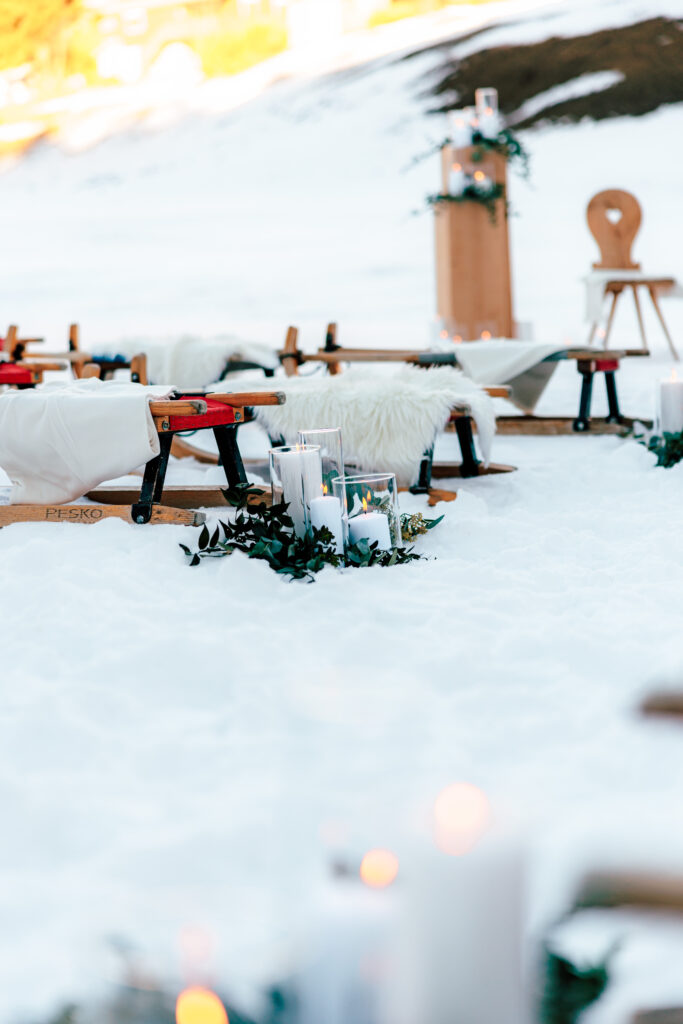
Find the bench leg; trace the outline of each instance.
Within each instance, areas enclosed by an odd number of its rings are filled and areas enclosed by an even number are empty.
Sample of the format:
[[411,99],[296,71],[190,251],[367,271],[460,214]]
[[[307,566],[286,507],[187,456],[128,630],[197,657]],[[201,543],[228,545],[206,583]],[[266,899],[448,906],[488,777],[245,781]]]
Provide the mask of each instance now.
[[232,488],[247,483],[247,478],[237,442],[237,426],[214,427],[214,434],[218,448],[221,463],[224,469],[228,488]]
[[430,490],[431,485],[434,445],[432,445],[423,455],[419,470],[418,481],[408,489],[412,494],[428,494]]
[[590,414],[592,398],[593,378],[594,374],[592,370],[583,370],[579,370],[582,376],[582,381],[579,412],[578,417],[574,420],[572,425],[575,432],[584,432],[588,430],[590,426]]
[[606,423],[622,423],[622,418],[619,406],[616,385],[615,371],[605,371],[604,375],[605,380],[608,404],[608,415],[606,419]]
[[461,470],[460,470],[462,478],[477,476],[479,475],[479,461],[476,456],[471,417],[467,416],[460,416],[455,421],[455,427],[461,450],[462,456]]

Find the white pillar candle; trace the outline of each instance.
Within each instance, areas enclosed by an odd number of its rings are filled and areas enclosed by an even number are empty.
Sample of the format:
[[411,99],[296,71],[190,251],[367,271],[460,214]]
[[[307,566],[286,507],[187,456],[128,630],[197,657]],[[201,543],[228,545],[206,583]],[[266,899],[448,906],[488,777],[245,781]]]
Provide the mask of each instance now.
[[310,522],[312,527],[318,529],[325,527],[332,533],[335,544],[335,549],[338,554],[342,554],[344,549],[343,540],[342,513],[341,504],[338,498],[324,494],[312,499],[310,503]]
[[466,177],[461,164],[455,162],[451,168],[449,174],[449,194],[453,196],[459,196],[463,193],[466,182]]
[[306,507],[314,496],[320,494],[322,489],[322,470],[319,450],[294,449],[287,452],[279,452],[278,457],[278,471],[283,490],[283,499],[289,506],[288,511],[293,522],[296,535],[302,538],[306,532]]
[[367,540],[369,544],[378,541],[378,550],[390,550],[392,546],[388,517],[380,512],[365,512],[355,516],[349,520],[349,534],[351,542],[355,544],[362,540]]
[[670,378],[660,382],[660,407],[659,411],[660,429],[662,433],[680,433],[683,429],[683,380],[679,380],[674,369]]
[[450,115],[450,131],[451,143],[454,148],[463,148],[471,145],[472,139],[472,128],[467,115],[464,111],[456,111]]

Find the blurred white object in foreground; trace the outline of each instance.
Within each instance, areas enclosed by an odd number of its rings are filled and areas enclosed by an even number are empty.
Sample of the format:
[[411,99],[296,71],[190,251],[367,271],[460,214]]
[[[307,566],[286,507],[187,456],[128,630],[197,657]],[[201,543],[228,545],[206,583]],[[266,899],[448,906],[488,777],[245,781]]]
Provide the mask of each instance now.
[[406,1024],[420,1020],[436,1024],[524,1024],[530,1020],[523,984],[522,960],[524,861],[520,846],[490,826],[490,810],[485,794],[466,783],[456,783],[441,792],[434,809],[434,846],[416,851],[413,859],[404,861],[404,911],[399,931],[395,983],[388,995],[386,1020]]

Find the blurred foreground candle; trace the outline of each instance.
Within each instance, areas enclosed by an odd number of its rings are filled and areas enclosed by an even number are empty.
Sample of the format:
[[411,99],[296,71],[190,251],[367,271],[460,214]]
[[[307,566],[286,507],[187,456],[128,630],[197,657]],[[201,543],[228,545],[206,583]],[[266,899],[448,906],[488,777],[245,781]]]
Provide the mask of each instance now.
[[344,547],[343,535],[342,512],[341,502],[337,497],[327,494],[327,487],[323,485],[323,494],[312,499],[310,503],[310,526],[317,529],[325,527],[331,532],[335,545],[335,549],[338,554],[343,553]]
[[466,182],[466,178],[461,164],[454,162],[449,173],[449,194],[453,196],[461,196],[464,190]]
[[398,872],[398,860],[390,850],[374,849],[364,855],[358,874],[339,875],[316,892],[316,923],[310,942],[308,962],[297,983],[297,1024],[386,1024],[382,1016],[383,990],[392,987],[390,949],[396,922],[396,902],[393,884]]
[[524,863],[520,847],[491,828],[489,804],[484,793],[466,783],[457,783],[440,793],[434,808],[434,846],[412,860],[404,858],[405,913],[399,933],[396,991],[387,994],[386,1019],[398,1024],[414,1024],[417,1020],[436,1024],[529,1024],[530,1019],[523,985],[522,962]]
[[363,499],[363,512],[349,519],[349,538],[352,544],[356,544],[365,539],[370,544],[377,542],[379,550],[390,550],[392,546],[388,517],[383,512],[367,512],[367,500]]
[[659,401],[659,428],[661,433],[680,433],[683,429],[683,380],[679,380],[674,369],[669,378],[660,382]]

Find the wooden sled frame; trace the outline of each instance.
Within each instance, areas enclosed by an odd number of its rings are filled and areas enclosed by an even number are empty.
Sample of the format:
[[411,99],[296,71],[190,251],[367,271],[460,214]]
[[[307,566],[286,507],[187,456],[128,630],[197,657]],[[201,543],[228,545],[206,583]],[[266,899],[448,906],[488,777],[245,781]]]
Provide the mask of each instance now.
[[[622,358],[648,356],[650,351],[643,349],[611,351],[602,357],[587,349],[568,349],[547,358],[546,362],[574,361],[581,376],[581,388],[578,415],[574,417],[497,416],[497,426],[499,434],[539,434],[584,433],[590,431],[597,433],[626,433],[632,426],[634,421],[622,415],[619,406],[615,374]],[[292,326],[288,329],[284,347],[278,354],[287,375],[297,375],[301,365],[313,362],[327,365],[329,373],[340,373],[342,363],[373,362],[401,362],[424,367],[443,365],[459,367],[457,352],[432,352],[420,350],[349,349],[337,344],[337,324],[329,323],[327,330],[325,345],[314,353],[304,353],[298,347],[298,329]],[[597,373],[604,373],[609,413],[605,420],[590,418],[594,379]],[[509,389],[498,395],[498,389],[484,388],[495,397],[509,397]]]
[[30,360],[32,365],[40,368],[44,371],[57,369],[62,370],[67,366],[71,366],[74,376],[79,379],[82,375],[84,366],[91,361],[91,355],[80,350],[80,331],[78,323],[72,323],[69,328],[68,343],[68,349],[58,352],[47,352],[41,349],[37,350],[28,346],[40,345],[44,344],[44,339],[36,337],[19,338],[17,325],[13,325],[9,327],[5,341],[5,348],[11,360],[26,366],[26,360]]
[[23,359],[24,349],[24,342],[18,340],[16,325],[10,325],[1,348],[9,356],[7,360],[0,362],[0,384],[20,390],[33,388],[42,383],[45,371],[64,370],[65,363],[46,360],[27,360]]
[[[312,354],[305,354],[298,349],[298,328],[290,326],[287,331],[284,348],[278,353],[286,374],[290,376],[298,375],[299,366],[307,362],[317,362],[326,364],[330,374],[337,374],[342,371],[341,362],[402,362],[419,366],[456,365],[450,353],[427,353],[416,351],[355,349],[344,349],[336,344],[337,324],[329,323],[327,330],[325,347]],[[454,427],[460,447],[462,457],[460,462],[433,462],[434,445],[425,452],[420,467],[417,483],[409,489],[416,494],[429,494],[432,490],[431,486],[432,478],[469,478],[484,475],[512,472],[516,467],[494,463],[486,466],[478,459],[474,442],[472,417],[463,408],[453,408],[449,423]],[[510,392],[509,387],[502,385],[482,388],[492,397],[507,398]]]
[[[248,482],[236,438],[237,427],[243,422],[249,408],[258,405],[280,405],[286,400],[282,392],[232,394],[212,393],[198,396],[193,393],[175,394],[166,400],[150,402],[150,410],[159,436],[160,452],[147,463],[137,499],[126,509],[117,503],[92,505],[12,505],[0,508],[0,526],[26,521],[91,523],[110,517],[122,518],[137,524],[177,523],[185,525],[197,525],[204,521],[204,515],[193,510],[165,507],[162,503],[166,473],[174,434],[190,429],[213,429],[228,488]],[[98,497],[95,489],[88,497]]]

